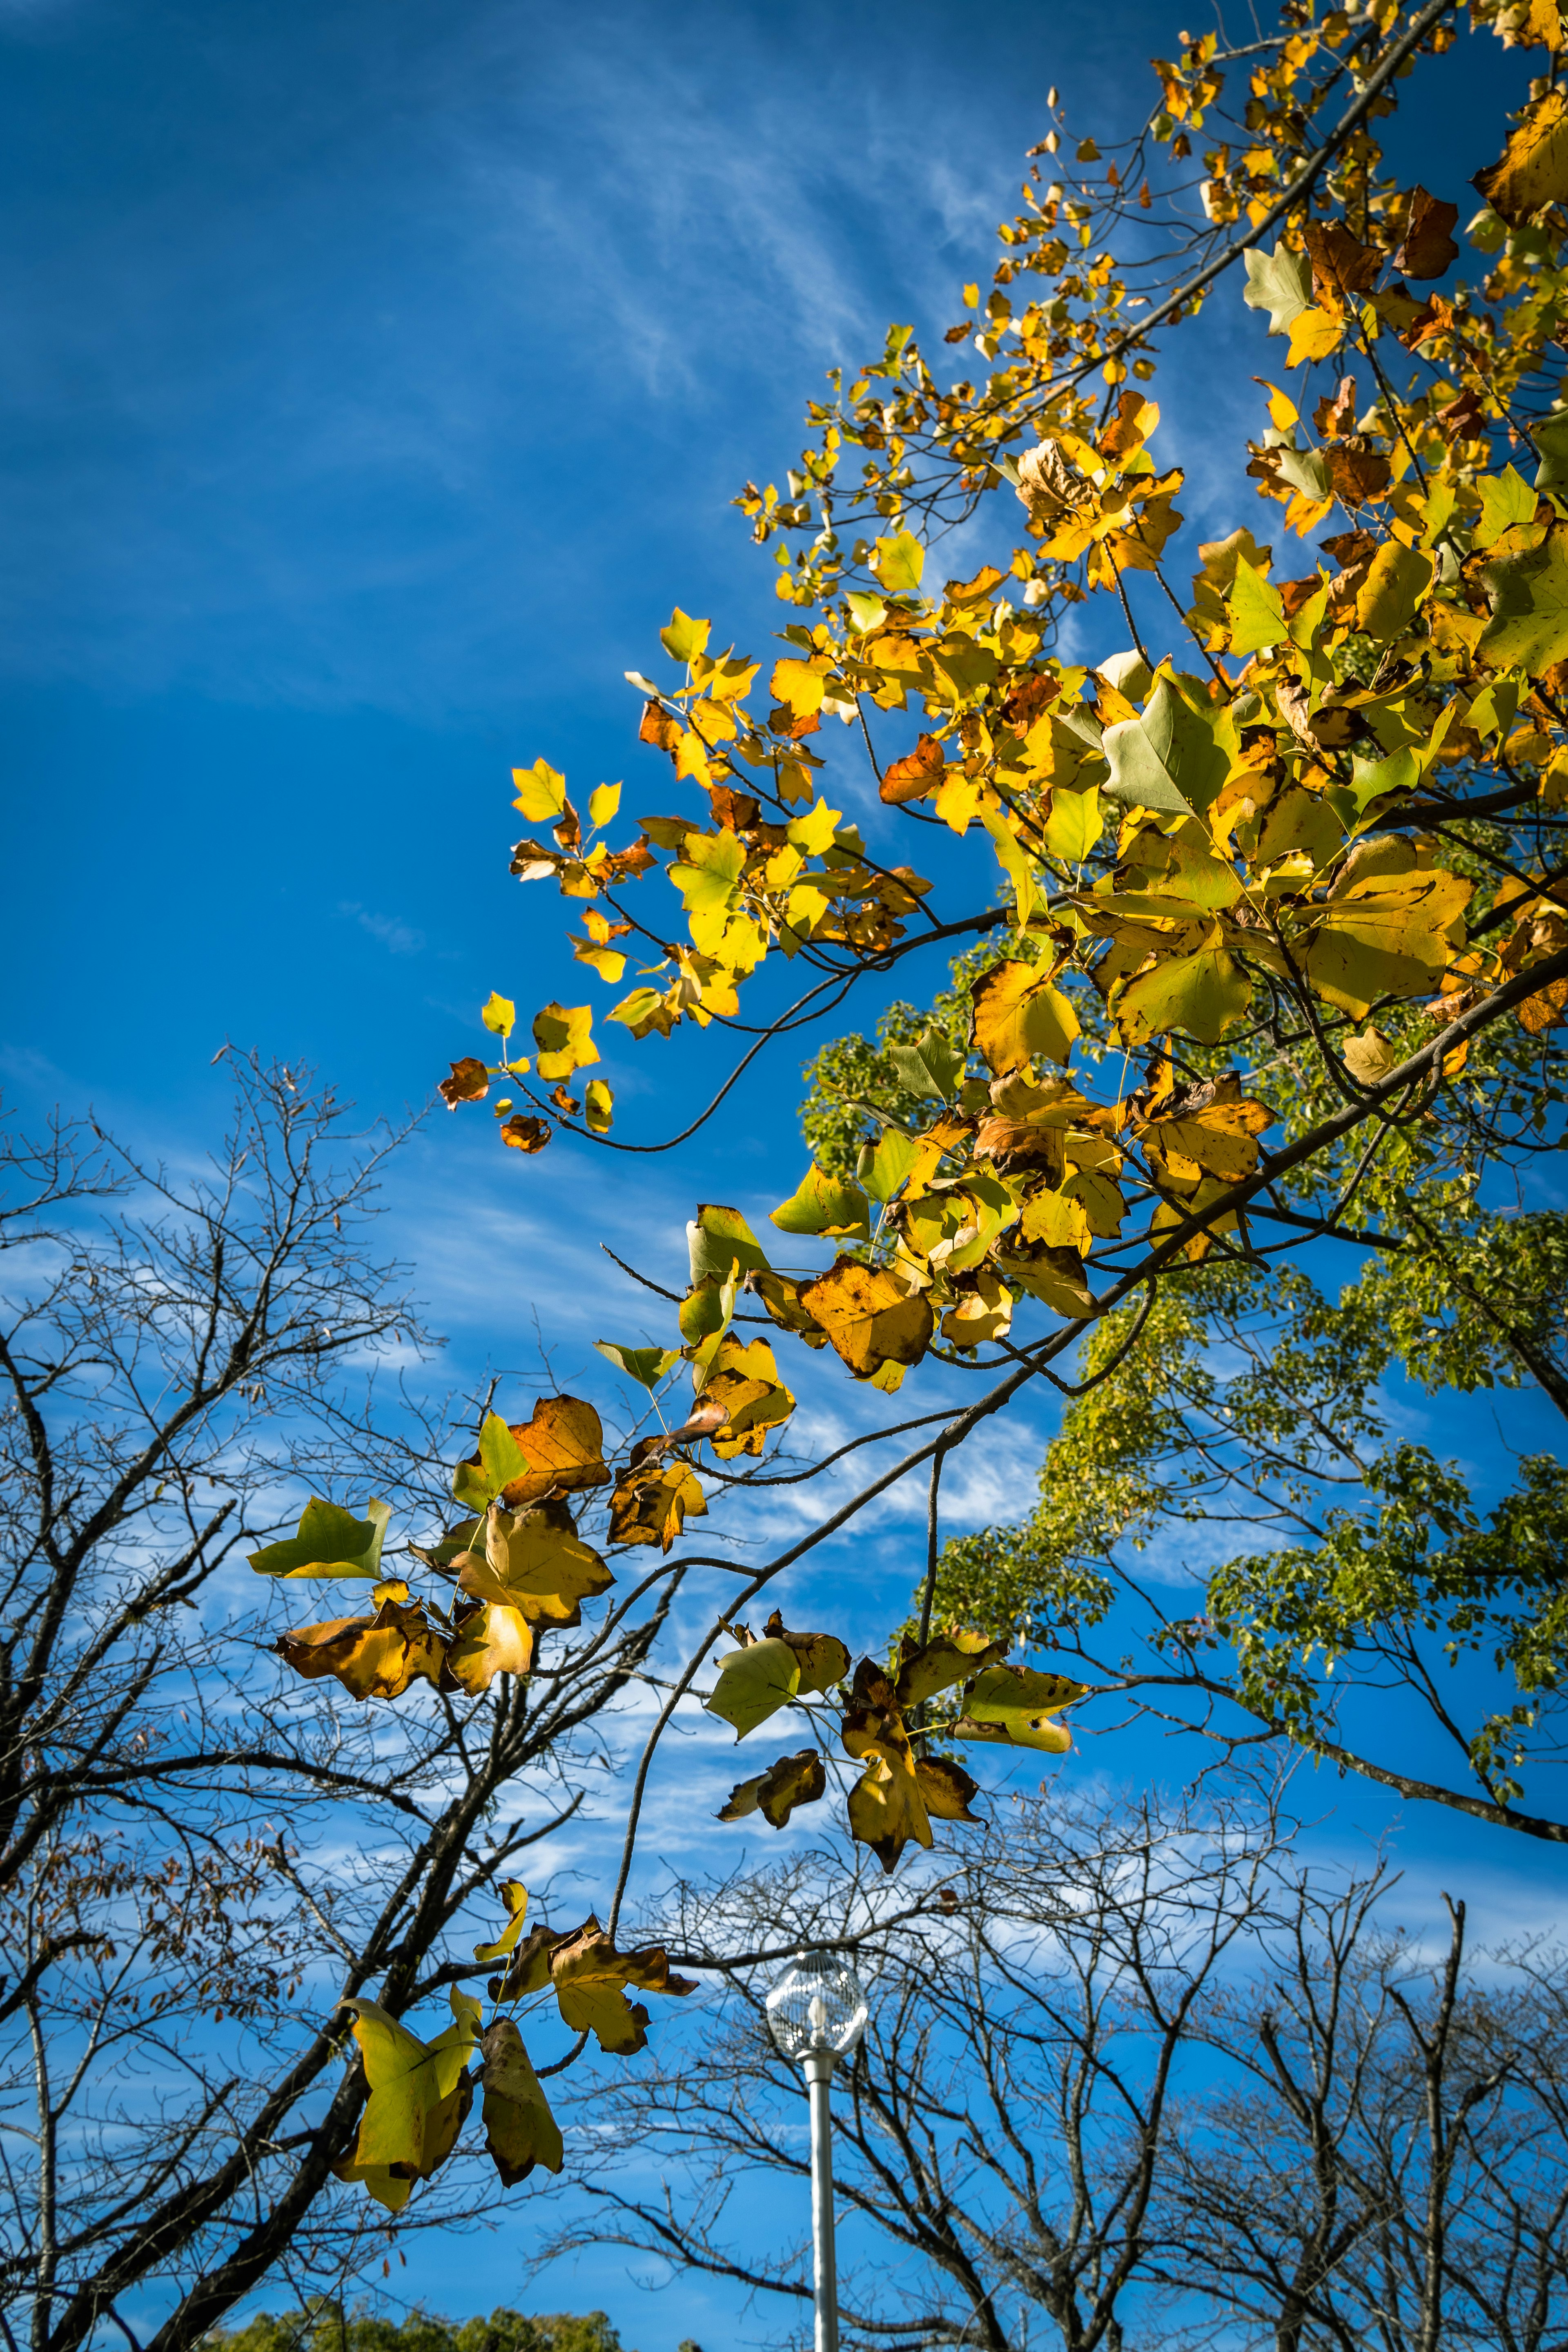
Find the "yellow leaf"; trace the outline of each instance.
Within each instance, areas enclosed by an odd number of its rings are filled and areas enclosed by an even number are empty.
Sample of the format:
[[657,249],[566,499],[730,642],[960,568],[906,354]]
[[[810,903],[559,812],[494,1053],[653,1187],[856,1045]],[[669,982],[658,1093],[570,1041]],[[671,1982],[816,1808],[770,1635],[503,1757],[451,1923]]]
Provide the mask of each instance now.
[[821,856],[832,844],[835,833],[842,819],[842,812],[831,808],[820,800],[805,814],[791,820],[787,827],[787,837],[791,843],[807,856]]
[[1413,622],[1419,599],[1430,585],[1433,577],[1431,559],[1391,539],[1378,550],[1356,596],[1356,624],[1377,640],[1387,640],[1402,635]]
[[1094,848],[1104,829],[1099,788],[1092,785],[1081,790],[1054,788],[1043,830],[1045,844],[1051,854],[1067,863],[1080,865]]
[[363,2182],[369,2194],[395,2212],[404,2208],[416,2180],[432,2176],[451,2152],[472,2095],[467,2063],[476,2043],[479,2003],[453,1988],[449,1997],[455,2022],[427,2045],[373,2000],[353,1997],[341,2005],[354,2011],[353,2028],[370,2094],[352,2155],[331,2168],[341,2180]]
[[782,1232],[869,1239],[869,1213],[867,1199],[859,1188],[828,1176],[815,1162],[794,1194],[771,1213],[771,1220]]
[[618,782],[598,785],[589,797],[588,811],[591,824],[596,828],[607,825],[617,814],[623,786]]
[[563,2022],[574,2032],[593,2031],[604,2053],[626,2056],[646,2048],[648,2012],[641,2003],[627,2003],[625,1987],[681,1996],[695,1989],[694,1981],[671,1975],[666,1952],[657,1946],[622,1955],[592,1916],[575,1935],[558,1943],[550,1957],[551,1978]]
[[930,1343],[935,1319],[929,1301],[921,1292],[906,1293],[891,1275],[842,1256],[827,1273],[800,1288],[800,1303],[828,1338],[836,1351],[857,1379],[871,1379],[888,1364],[912,1365],[921,1360]]
[[770,690],[775,701],[798,717],[808,716],[821,709],[826,682],[823,672],[807,662],[786,656],[775,664],[770,682]]
[[519,1609],[481,1601],[461,1619],[457,1637],[447,1649],[446,1664],[449,1678],[474,1697],[485,1693],[498,1674],[508,1673],[524,1680],[532,1672],[534,1629]]
[[1345,320],[1314,305],[1298,316],[1290,327],[1287,363],[1288,369],[1325,358],[1337,348],[1343,335]]
[[562,815],[566,806],[564,777],[541,758],[530,770],[513,769],[513,781],[518,793],[513,803],[529,822],[543,822]]
[[540,1078],[549,1081],[566,1079],[578,1068],[596,1063],[601,1057],[591,1038],[592,1009],[589,1005],[569,1008],[552,1001],[533,1016],[532,1032],[538,1051],[536,1066]]
[[590,1132],[596,1134],[608,1133],[613,1124],[613,1092],[606,1081],[595,1079],[587,1082],[585,1088],[585,1123]]
[[1495,211],[1513,227],[1545,205],[1568,200],[1568,100],[1559,89],[1548,89],[1529,109],[1518,128],[1512,132],[1498,163],[1475,174],[1474,184]]
[[[606,1591],[615,1580],[601,1556],[577,1535],[571,1511],[563,1499],[552,1497],[515,1512],[493,1505],[483,1521],[483,1550],[465,1550],[452,1560],[462,1592],[517,1612],[529,1622],[569,1628],[581,1622],[581,1601]],[[457,1532],[471,1540],[480,1533],[479,1522],[471,1522]]]
[[893,594],[918,593],[923,571],[924,551],[920,541],[906,530],[876,541],[872,564],[884,589]]
[[981,820],[994,841],[999,864],[1013,887],[1015,897],[1015,921],[1019,931],[1025,930],[1036,903],[1037,893],[1030,861],[1005,814],[982,807]]
[[1172,1030],[1183,1030],[1204,1044],[1216,1044],[1224,1031],[1245,1013],[1251,1001],[1251,983],[1244,971],[1224,948],[1212,947],[1167,960],[1127,983],[1115,999],[1113,1008],[1118,1030],[1124,1044],[1132,1045]]
[[290,1667],[307,1680],[332,1676],[354,1697],[391,1699],[403,1696],[416,1678],[439,1684],[446,1650],[445,1638],[427,1622],[422,1602],[402,1604],[390,1598],[382,1603],[374,1618],[353,1617],[328,1622],[279,1636],[273,1647]]
[[1067,1753],[1073,1743],[1066,1728],[1051,1720],[1061,1709],[1086,1695],[1085,1686],[1066,1677],[1046,1675],[1016,1664],[1002,1663],[983,1667],[967,1694],[964,1717],[955,1727],[955,1736],[964,1740],[992,1740],[1056,1754]]
[[481,1021],[488,1029],[504,1038],[508,1035],[515,1024],[516,1013],[514,1003],[492,992],[485,1005],[481,1009]]
[[509,1924],[499,1939],[475,1947],[472,1954],[477,1962],[491,1962],[507,1955],[513,1949],[521,1935],[526,1916],[529,1898],[527,1887],[520,1881],[510,1879],[500,1881],[498,1890],[507,1912]]
[[1021,1066],[1037,1053],[1065,1065],[1079,1029],[1072,1006],[1036,965],[1004,961],[971,987],[973,1044],[998,1076]]

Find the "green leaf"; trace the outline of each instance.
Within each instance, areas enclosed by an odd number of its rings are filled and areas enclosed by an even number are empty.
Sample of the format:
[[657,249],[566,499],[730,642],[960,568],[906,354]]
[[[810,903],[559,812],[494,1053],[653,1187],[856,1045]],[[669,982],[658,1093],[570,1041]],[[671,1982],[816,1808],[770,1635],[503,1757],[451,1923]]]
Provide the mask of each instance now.
[[900,1129],[887,1127],[877,1142],[862,1149],[856,1167],[859,1181],[870,1199],[881,1205],[891,1201],[921,1157],[921,1146]]
[[455,1500],[472,1511],[480,1512],[511,1482],[522,1476],[530,1465],[508,1423],[493,1412],[487,1417],[479,1435],[478,1466],[467,1462],[459,1464],[453,1476],[452,1490]]
[[1042,834],[1047,847],[1051,854],[1065,862],[1079,866],[1097,845],[1104,827],[1099,787],[1091,785],[1082,790],[1054,788]]
[[319,1498],[311,1498],[301,1516],[296,1538],[277,1542],[248,1557],[255,1572],[282,1578],[321,1578],[350,1575],[379,1580],[381,1551],[391,1507],[379,1500],[368,1502],[363,1521],[343,1508]]
[[886,618],[888,608],[882,599],[868,592],[852,592],[847,593],[846,601],[855,628],[862,634],[879,628]]
[[858,1187],[840,1182],[814,1163],[795,1192],[771,1213],[771,1220],[782,1232],[867,1240],[870,1237],[868,1199]]
[[802,1673],[795,1651],[784,1641],[771,1637],[724,1654],[718,1660],[719,1680],[711,1696],[704,1702],[706,1708],[734,1727],[739,1741],[796,1695]]
[[1510,464],[1498,476],[1486,478],[1478,484],[1482,502],[1480,519],[1473,532],[1473,549],[1483,551],[1492,547],[1510,527],[1533,521],[1537,501],[1535,488],[1526,484]]
[[595,1349],[626,1375],[652,1391],[681,1359],[679,1350],[653,1348],[632,1349],[595,1340]]
[[1238,562],[1228,604],[1231,616],[1231,652],[1236,656],[1282,644],[1287,636],[1283,604],[1279,590],[1250,564]]
[[700,1203],[696,1219],[687,1225],[691,1282],[695,1285],[710,1278],[726,1279],[734,1274],[769,1270],[769,1262],[744,1216],[731,1206]]
[[939,1032],[929,1029],[915,1045],[893,1044],[887,1048],[902,1088],[917,1096],[941,1100],[948,1099],[954,1090],[966,1059],[964,1053],[955,1050]]
[[1537,492],[1562,488],[1568,484],[1568,411],[1562,411],[1548,416],[1533,427],[1534,438],[1542,453],[1542,461],[1534,478],[1534,487]]
[[1247,279],[1242,297],[1247,306],[1269,312],[1269,335],[1286,334],[1297,318],[1312,306],[1310,268],[1305,257],[1290,253],[1281,242],[1271,257],[1254,247],[1242,255]]
[[1049,1718],[1085,1694],[1085,1686],[1066,1677],[1045,1675],[1016,1664],[995,1664],[984,1668],[968,1691],[964,1717],[955,1727],[955,1736],[963,1739],[986,1739],[1060,1755],[1071,1748],[1071,1738],[1066,1728]]
[[993,839],[1000,866],[1014,887],[1016,910],[1015,920],[1020,932],[1026,927],[1037,898],[1031,863],[1004,814],[983,807],[980,813],[983,824]]
[[1226,710],[1195,710],[1168,677],[1163,677],[1142,717],[1107,729],[1101,741],[1112,772],[1103,789],[1110,798],[1158,813],[1190,814],[1207,807],[1224,785],[1239,746],[1234,721]]
[[923,571],[924,549],[914,536],[906,530],[890,537],[877,539],[873,566],[884,588],[893,594],[913,593],[919,591]]
[[1328,465],[1321,451],[1281,448],[1279,452],[1279,474],[1283,480],[1310,498],[1322,499],[1331,494],[1332,484]]
[[1131,982],[1115,1000],[1113,1011],[1123,1043],[1131,1046],[1173,1029],[1182,1029],[1203,1044],[1216,1044],[1226,1028],[1246,1013],[1251,999],[1251,984],[1246,973],[1226,950],[1217,947],[1171,959]]
[[1568,530],[1556,525],[1539,546],[1496,560],[1483,569],[1483,577],[1493,599],[1493,617],[1479,640],[1478,654],[1499,669],[1526,668],[1536,677],[1568,654]]
[[689,834],[685,840],[686,862],[670,865],[668,877],[679,891],[689,914],[719,912],[728,908],[745,865],[746,846],[735,833],[725,831],[714,835]]
[[676,606],[669,624],[659,631],[660,640],[671,658],[687,665],[697,655],[706,649],[711,623],[706,619],[693,619]]

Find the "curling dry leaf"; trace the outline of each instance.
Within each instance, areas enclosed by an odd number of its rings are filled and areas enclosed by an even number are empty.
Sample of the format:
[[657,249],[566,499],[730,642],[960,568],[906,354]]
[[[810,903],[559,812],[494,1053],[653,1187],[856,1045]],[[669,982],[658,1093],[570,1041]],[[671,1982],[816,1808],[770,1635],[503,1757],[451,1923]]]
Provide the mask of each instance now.
[[687,1517],[706,1515],[707,1507],[700,1485],[690,1469],[680,1461],[663,1462],[663,1440],[656,1437],[639,1441],[616,1486],[610,1503],[610,1536],[615,1544],[658,1544],[667,1554],[682,1530]]
[[439,1685],[447,1647],[443,1635],[428,1622],[423,1602],[387,1599],[373,1617],[351,1617],[327,1622],[279,1635],[273,1646],[285,1662],[305,1679],[335,1678],[353,1697],[392,1699],[402,1696],[417,1678]]
[[784,1828],[796,1807],[819,1801],[826,1790],[826,1769],[819,1752],[812,1748],[779,1759],[763,1774],[736,1785],[716,1818],[728,1823],[757,1812],[774,1829]]
[[563,2138],[514,2021],[500,2017],[480,2034],[482,2112],[487,2147],[504,2188],[526,2179],[538,2164],[552,2174],[560,2174],[563,2161]]
[[556,1945],[550,1958],[550,1974],[563,2022],[574,2032],[593,2031],[603,2052],[627,2056],[646,2047],[648,2012],[643,2004],[627,2001],[626,1987],[669,1995],[684,1995],[695,1989],[695,1982],[671,1974],[666,1951],[658,1946],[620,1954],[592,1915],[579,1931]]

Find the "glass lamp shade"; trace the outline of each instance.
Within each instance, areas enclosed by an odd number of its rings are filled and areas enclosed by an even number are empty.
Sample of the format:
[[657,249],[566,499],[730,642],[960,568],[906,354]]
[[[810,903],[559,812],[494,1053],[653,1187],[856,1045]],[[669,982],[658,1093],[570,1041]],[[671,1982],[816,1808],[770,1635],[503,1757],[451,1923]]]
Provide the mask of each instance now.
[[792,2061],[800,2062],[812,2053],[827,2052],[839,2058],[851,2053],[863,2034],[869,2015],[864,1989],[853,1969],[842,1958],[827,1953],[802,1954],[767,1996],[765,2006],[769,2029],[779,2051]]

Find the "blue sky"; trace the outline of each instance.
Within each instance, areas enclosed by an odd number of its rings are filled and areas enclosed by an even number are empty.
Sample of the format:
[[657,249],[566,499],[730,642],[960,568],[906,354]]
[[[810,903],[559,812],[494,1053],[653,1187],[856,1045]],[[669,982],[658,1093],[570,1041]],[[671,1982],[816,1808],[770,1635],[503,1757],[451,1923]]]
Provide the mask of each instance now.
[[[6,747],[4,1081],[23,1109],[81,1105],[178,1160],[216,1131],[225,1089],[209,1059],[225,1037],[315,1064],[373,1113],[422,1102],[495,985],[530,1004],[568,984],[553,900],[507,880],[511,766],[544,754],[578,786],[621,775],[658,807],[658,759],[634,742],[637,704],[621,674],[657,660],[655,630],[676,602],[760,653],[780,620],[772,572],[728,501],[746,476],[782,479],[824,368],[879,348],[887,319],[912,320],[933,342],[989,255],[1054,80],[1078,129],[1114,130],[1146,101],[1145,58],[1177,40],[1177,3],[811,5],[492,5],[492,0],[0,0],[0,712]],[[596,1335],[634,1336],[635,1309],[594,1253],[598,1231],[668,1280],[693,1196],[770,1205],[771,1170],[795,1160],[790,1056],[745,1085],[722,1131],[629,1181],[562,1143],[534,1164],[500,1153],[483,1118],[438,1122],[411,1152],[390,1207],[459,1371],[531,1352],[536,1308],[569,1386]],[[1250,404],[1258,322],[1222,294],[1198,364],[1161,384],[1170,450],[1189,467],[1188,515],[1223,530],[1257,517],[1232,464]],[[1407,1832],[1415,1877],[1462,1863],[1507,1922],[1529,1916],[1538,1866],[1448,1822]],[[1471,110],[1500,107],[1523,76],[1492,44],[1465,45],[1434,79],[1439,146],[1473,171]],[[630,2284],[576,2275],[536,2294],[610,2305],[640,2352],[663,2352],[705,2326]],[[953,1494],[969,1522],[1027,1507],[1043,1407]],[[626,1120],[655,1119],[657,1077],[694,1084],[701,1054],[682,1043],[611,1065]],[[871,1599],[906,1591],[914,1505],[895,1500],[873,1532]],[[522,2296],[514,2249],[494,2241],[464,2257],[474,2305]],[[1347,1838],[1375,1836],[1388,1816],[1366,1795],[1335,1790]]]

